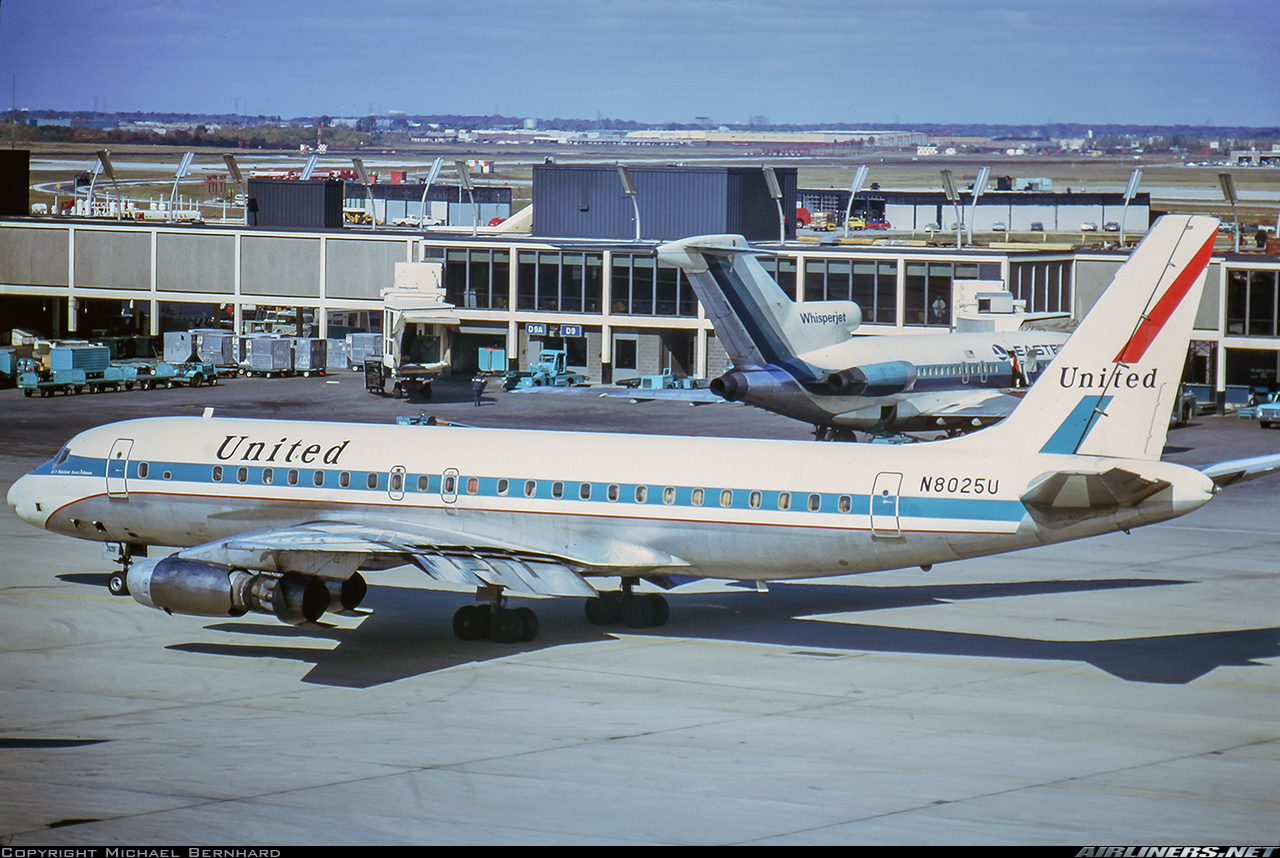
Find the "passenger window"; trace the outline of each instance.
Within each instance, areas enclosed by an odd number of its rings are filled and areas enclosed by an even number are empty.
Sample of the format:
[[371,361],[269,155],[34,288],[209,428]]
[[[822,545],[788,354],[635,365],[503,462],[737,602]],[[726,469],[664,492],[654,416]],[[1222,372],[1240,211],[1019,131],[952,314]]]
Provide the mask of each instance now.
[[350,472],[342,471],[339,476],[339,487],[346,488],[350,486]]
[[499,479],[497,489],[499,496],[507,496],[509,491],[509,481],[506,479]]
[[725,489],[727,490],[722,490],[720,497],[720,506],[727,508],[732,507],[733,503],[733,491]]
[[704,501],[704,490],[701,488],[695,488],[692,492],[692,503],[696,506],[701,506]]
[[168,480],[172,478],[172,476],[171,472],[167,470],[163,472],[163,479]]
[[392,492],[402,492],[404,476],[401,472],[395,471],[390,476],[390,486],[389,490]]
[[749,496],[749,504],[752,509],[759,509],[762,504],[762,495],[760,491],[752,491]]
[[590,483],[581,483],[579,489],[579,497],[583,500],[590,500],[592,492],[592,487]]
[[808,507],[809,511],[819,511],[821,507],[821,496],[818,494],[810,494],[808,500]]
[[467,493],[473,495],[477,494],[479,489],[479,483],[478,478],[472,477],[467,479],[466,488]]
[[261,477],[263,485],[271,485],[273,482],[273,468],[264,468]]
[[299,479],[299,472],[295,469],[291,469],[288,473],[287,481],[290,486],[297,486]]
[[615,502],[619,499],[620,493],[620,487],[616,484],[610,484],[607,489],[607,499],[611,502]]
[[842,513],[847,513],[851,511],[851,496],[843,495],[838,498],[838,510]]
[[143,479],[147,478],[149,471],[148,463],[144,462],[138,463],[137,476]]
[[425,492],[429,491],[429,486],[430,480],[428,475],[420,475],[417,479],[417,491],[426,493]]
[[536,497],[537,487],[537,482],[533,480],[529,480],[525,482],[524,491],[524,496],[531,498]]
[[663,504],[674,504],[676,497],[676,491],[674,487],[665,487],[663,491]]
[[325,475],[323,471],[318,470],[313,472],[313,484],[318,487],[323,486],[325,479]]
[[788,492],[780,492],[778,498],[778,510],[789,510],[791,506],[791,494]]
[[372,472],[367,474],[366,483],[368,489],[376,489],[378,485],[378,475]]
[[454,495],[457,491],[457,479],[455,475],[451,474],[447,474],[443,477],[442,486],[442,492],[447,495]]
[[214,466],[212,472],[212,479],[216,482],[221,482],[223,478],[223,470],[222,466]]
[[638,485],[635,489],[635,501],[638,503],[647,503],[648,486]]
[[563,482],[558,481],[553,483],[552,490],[552,496],[557,499],[563,497],[563,492],[564,486]]
[[240,483],[244,483],[247,481],[248,471],[246,467],[240,467],[237,472],[237,481]]

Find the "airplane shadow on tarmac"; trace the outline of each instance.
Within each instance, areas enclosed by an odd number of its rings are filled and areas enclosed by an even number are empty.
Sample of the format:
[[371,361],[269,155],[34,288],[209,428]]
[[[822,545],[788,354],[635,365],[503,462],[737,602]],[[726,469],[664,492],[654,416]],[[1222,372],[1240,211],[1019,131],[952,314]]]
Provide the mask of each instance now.
[[[1084,641],[1060,641],[861,624],[823,619],[819,616],[979,599],[1185,584],[1176,580],[1112,579],[1108,580],[996,583],[891,587],[772,583],[768,595],[752,591],[670,595],[671,619],[665,627],[632,631],[625,626],[597,627],[586,624],[580,599],[539,600],[535,606],[543,628],[535,642],[520,644],[458,641],[453,635],[449,618],[467,595],[406,588],[372,586],[360,612],[367,616],[358,628],[340,628],[322,623],[298,627],[237,621],[213,623],[206,629],[259,637],[259,644],[196,642],[171,645],[171,650],[246,658],[282,658],[314,663],[305,682],[342,687],[369,687],[466,663],[480,662],[563,645],[610,640],[616,633],[698,640],[743,642],[808,650],[901,653],[1088,663],[1125,681],[1185,684],[1221,666],[1243,666],[1280,655],[1280,628]],[[290,645],[289,640],[336,640],[332,649]]]

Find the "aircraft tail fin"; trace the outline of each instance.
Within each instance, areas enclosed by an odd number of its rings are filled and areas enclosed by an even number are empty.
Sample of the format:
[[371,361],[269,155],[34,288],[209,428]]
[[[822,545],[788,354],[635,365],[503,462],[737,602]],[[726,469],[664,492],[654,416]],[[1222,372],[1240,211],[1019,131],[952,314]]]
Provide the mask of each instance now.
[[862,321],[859,305],[848,301],[794,302],[761,264],[743,237],[734,235],[695,237],[659,246],[658,259],[679,266],[690,279],[732,361],[737,366],[765,366],[798,367],[800,357],[812,351],[846,341]]
[[971,437],[973,444],[997,444],[1001,449],[1156,460],[1162,453],[1216,234],[1217,221],[1206,216],[1167,216],[1160,218],[1117,273],[1114,280],[1008,419]]

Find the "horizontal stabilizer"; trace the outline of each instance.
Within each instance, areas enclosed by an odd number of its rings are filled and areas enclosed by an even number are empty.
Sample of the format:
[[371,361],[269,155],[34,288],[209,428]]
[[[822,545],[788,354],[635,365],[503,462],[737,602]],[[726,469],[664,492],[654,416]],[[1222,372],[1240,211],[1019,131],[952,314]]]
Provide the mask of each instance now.
[[1147,478],[1120,468],[1113,468],[1103,473],[1061,471],[1048,474],[1036,481],[1021,498],[1024,505],[1041,521],[1050,522],[1072,520],[1083,514],[1093,515],[1106,510],[1135,506],[1170,486],[1169,481]]
[[1280,473],[1280,453],[1264,456],[1228,461],[1205,467],[1200,470],[1220,487],[1261,477]]

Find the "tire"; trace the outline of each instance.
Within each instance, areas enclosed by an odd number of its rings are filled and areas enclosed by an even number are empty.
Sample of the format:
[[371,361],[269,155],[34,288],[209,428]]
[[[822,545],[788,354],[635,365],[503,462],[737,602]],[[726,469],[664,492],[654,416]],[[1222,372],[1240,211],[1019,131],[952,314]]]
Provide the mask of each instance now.
[[191,380],[191,387],[201,387],[205,379],[201,373],[197,373]]
[[128,596],[130,594],[125,573],[118,571],[110,576],[108,582],[108,590],[114,596]]
[[654,625],[656,618],[656,608],[652,600],[648,599],[646,595],[634,596],[624,602],[622,614],[622,620],[625,625],[631,628],[646,628]]
[[473,605],[465,605],[456,612],[453,619],[453,629],[456,636],[462,640],[478,640],[487,637],[490,631],[490,614],[487,606]]
[[530,607],[519,607],[512,612],[522,621],[522,633],[520,638],[520,642],[531,642],[537,637],[540,626],[536,613]]
[[525,623],[517,610],[502,609],[493,613],[490,622],[490,633],[493,640],[500,643],[514,643],[522,641],[525,630]]
[[25,397],[31,397],[33,393],[34,392],[30,389],[24,389],[23,392]]

